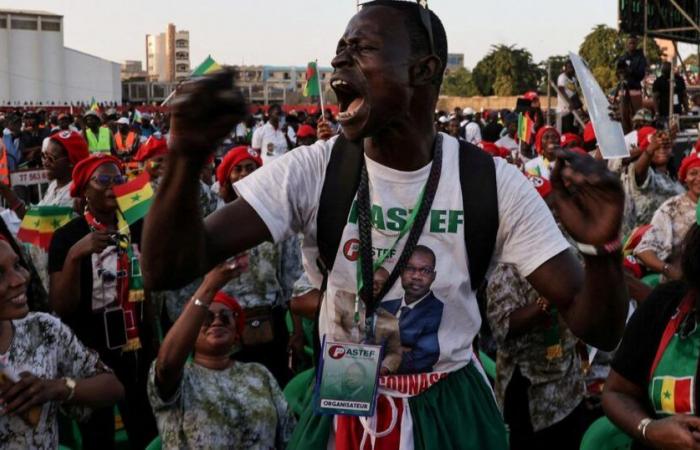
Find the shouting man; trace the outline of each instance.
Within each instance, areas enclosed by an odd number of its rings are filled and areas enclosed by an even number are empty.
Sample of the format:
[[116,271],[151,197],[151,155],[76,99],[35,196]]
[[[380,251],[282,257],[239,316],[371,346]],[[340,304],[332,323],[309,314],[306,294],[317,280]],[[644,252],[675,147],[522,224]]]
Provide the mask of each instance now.
[[[438,335],[440,356],[421,374],[384,373],[378,381],[377,420],[359,421],[357,417],[315,415],[313,405],[306,406],[289,447],[293,449],[362,448],[371,438],[383,449],[430,448],[507,449],[506,431],[489,386],[471,347],[481,322],[466,248],[465,233],[475,217],[465,207],[460,181],[460,154],[482,151],[434,130],[433,117],[447,58],[446,33],[437,15],[412,2],[379,0],[366,4],[350,21],[337,46],[331,85],[339,98],[342,136],[290,151],[234,185],[239,198],[203,221],[197,206],[199,172],[216,145],[246,113],[240,93],[231,90],[231,74],[206,77],[183,85],[172,105],[171,160],[145,225],[143,264],[147,287],[153,289],[176,288],[222,261],[266,240],[280,241],[301,231],[306,272],[314,285],[325,291],[320,307],[319,334],[328,338],[351,335],[336,315],[355,304],[356,317],[374,310],[380,300],[405,297],[397,275],[409,266],[411,250],[424,245],[436,254],[431,292],[442,301]],[[615,177],[591,160],[560,151],[558,168],[552,174],[559,220],[587,253],[584,272],[543,201],[518,169],[499,158],[490,159],[497,216],[494,234],[493,262],[513,263],[540,294],[556,306],[574,334],[601,349],[614,349],[621,335],[627,310],[618,237],[623,203],[622,189]],[[317,219],[335,207],[321,195],[336,153],[334,149],[360,148],[357,196],[344,220],[334,260],[326,261],[327,275],[314,263],[327,251],[320,238],[328,231],[317,226]],[[393,273],[378,296],[372,290],[372,254],[376,268],[382,265]],[[372,314],[354,320],[363,336],[372,339]],[[465,192],[466,199],[474,199],[474,192]]]

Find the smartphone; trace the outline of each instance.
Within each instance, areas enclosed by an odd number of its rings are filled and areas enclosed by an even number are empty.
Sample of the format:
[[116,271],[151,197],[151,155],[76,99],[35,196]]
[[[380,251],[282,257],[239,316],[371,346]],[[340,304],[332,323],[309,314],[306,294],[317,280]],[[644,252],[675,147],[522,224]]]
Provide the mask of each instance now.
[[108,349],[118,349],[124,346],[127,342],[126,321],[124,311],[121,307],[116,307],[112,308],[107,308],[103,313],[106,341],[106,345]]

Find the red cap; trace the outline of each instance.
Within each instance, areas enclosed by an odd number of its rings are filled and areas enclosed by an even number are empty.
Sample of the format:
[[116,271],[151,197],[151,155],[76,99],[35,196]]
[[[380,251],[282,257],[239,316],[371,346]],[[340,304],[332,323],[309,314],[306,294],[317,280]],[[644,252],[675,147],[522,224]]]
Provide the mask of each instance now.
[[98,153],[80,161],[74,168],[72,174],[73,183],[70,190],[71,197],[78,197],[82,195],[87,184],[95,171],[101,166],[107,164],[114,164],[122,171],[121,161],[118,159],[110,155]]
[[581,136],[575,133],[564,133],[561,137],[561,146],[565,148],[571,146],[580,147],[583,143]]
[[311,126],[306,124],[302,124],[298,129],[296,134],[298,138],[304,138],[313,136],[314,138],[316,135],[316,130]]
[[583,139],[584,143],[590,143],[596,140],[595,130],[594,130],[593,126],[592,121],[590,121],[584,126]]
[[693,168],[700,167],[700,153],[696,152],[692,152],[689,156],[685,157],[682,161],[678,173],[678,178],[680,182],[685,183],[687,175],[689,170]]
[[253,161],[260,167],[263,165],[262,159],[257,151],[247,146],[239,146],[231,149],[226,153],[216,171],[216,176],[221,186],[225,185],[233,168],[242,161],[249,159]]
[[168,152],[167,140],[163,137],[157,137],[153,135],[148,138],[144,144],[140,146],[134,158],[135,161],[143,162],[156,157],[167,154]]
[[537,92],[533,91],[527,91],[523,96],[524,99],[527,100],[531,101],[539,98]]
[[651,141],[651,137],[655,134],[657,130],[653,127],[649,126],[644,126],[638,130],[637,135],[637,144],[640,150],[645,151],[648,147]]
[[54,141],[61,145],[66,152],[70,162],[74,165],[84,159],[88,158],[90,155],[87,143],[80,133],[74,131],[64,130],[53,134],[50,138],[50,140]]

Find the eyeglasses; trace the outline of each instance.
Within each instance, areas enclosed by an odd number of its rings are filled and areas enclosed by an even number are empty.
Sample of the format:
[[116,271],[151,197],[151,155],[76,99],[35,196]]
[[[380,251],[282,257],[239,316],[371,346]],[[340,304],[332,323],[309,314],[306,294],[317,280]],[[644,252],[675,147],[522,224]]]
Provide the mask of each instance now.
[[101,186],[105,188],[109,187],[113,185],[120,185],[126,183],[126,177],[120,174],[115,175],[101,174],[92,177],[91,179]]
[[44,151],[41,155],[41,159],[46,163],[47,163],[53,164],[60,160],[67,159],[67,156],[56,157],[45,152]]
[[225,326],[230,326],[239,315],[233,311],[229,309],[223,309],[218,312],[207,311],[207,315],[203,323],[203,327],[207,328],[211,326],[214,321],[217,316],[221,322]]
[[432,274],[434,270],[434,267],[420,267],[420,268],[408,265],[407,265],[404,270],[405,273],[411,274],[416,273],[424,276],[428,276]]

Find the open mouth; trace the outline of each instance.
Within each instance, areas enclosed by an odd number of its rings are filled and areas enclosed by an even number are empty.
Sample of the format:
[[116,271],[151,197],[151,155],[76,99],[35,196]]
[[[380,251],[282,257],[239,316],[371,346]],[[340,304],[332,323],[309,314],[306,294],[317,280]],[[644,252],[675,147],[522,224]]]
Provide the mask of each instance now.
[[347,81],[342,79],[337,78],[331,81],[331,86],[336,94],[339,103],[340,111],[338,114],[337,119],[342,122],[346,122],[349,121],[355,117],[365,104],[365,101],[360,92],[357,88]]

